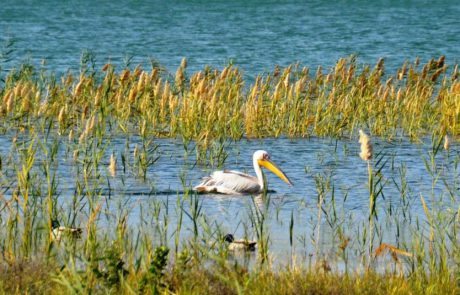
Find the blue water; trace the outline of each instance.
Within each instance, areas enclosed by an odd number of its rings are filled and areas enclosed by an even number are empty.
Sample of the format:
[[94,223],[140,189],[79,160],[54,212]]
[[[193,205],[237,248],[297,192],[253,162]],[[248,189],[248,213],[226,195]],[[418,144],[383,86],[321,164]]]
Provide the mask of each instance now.
[[[257,75],[272,70],[277,65],[285,66],[297,62],[309,67],[332,67],[339,58],[356,54],[360,63],[374,63],[380,58],[385,58],[387,71],[393,71],[405,61],[420,57],[423,61],[445,55],[449,64],[458,63],[460,56],[460,3],[456,1],[194,1],[67,1],[20,1],[2,0],[0,6],[0,47],[11,52],[1,60],[0,71],[6,71],[25,61],[52,72],[78,71],[82,52],[92,52],[96,68],[109,61],[121,67],[140,63],[147,67],[151,58],[173,73],[184,56],[188,59],[188,74],[200,70],[209,65],[220,68],[231,62],[241,68],[249,82]],[[253,151],[264,147],[295,184],[293,188],[288,186],[271,174],[266,174],[271,188],[277,191],[270,194],[268,226],[270,237],[270,254],[285,257],[291,251],[307,256],[315,250],[318,194],[315,176],[329,178],[334,188],[335,204],[330,189],[327,193],[324,205],[328,213],[336,212],[335,225],[340,224],[351,239],[352,249],[363,249],[354,235],[365,227],[368,211],[367,166],[357,157],[359,145],[355,140],[312,139],[308,140],[273,139],[232,143],[225,148],[229,155],[223,167],[253,173],[251,157]],[[424,196],[429,206],[442,206],[455,211],[458,185],[458,153],[454,146],[450,156],[445,153],[438,155],[437,162],[442,172],[435,186],[425,166],[430,144],[415,145],[409,142],[387,143],[376,140],[375,152],[385,150],[388,162],[383,171],[384,195],[378,205],[383,242],[395,244],[411,240],[410,232],[416,231],[417,220],[426,220],[419,195]],[[108,200],[105,215],[115,214],[118,205],[130,212],[130,223],[138,224],[142,205],[152,212],[152,203],[159,202],[168,208],[169,233],[173,232],[177,217],[177,198],[187,208],[189,199],[183,197],[184,190],[199,182],[200,178],[210,173],[215,167],[196,165],[193,150],[186,156],[180,140],[157,140],[159,160],[149,168],[146,181],[142,181],[133,171],[124,174],[118,165],[117,177],[110,180],[110,190],[105,180],[97,186],[103,190],[102,196]],[[243,235],[246,230],[254,238],[254,230],[249,219],[255,207],[263,207],[265,201],[254,197],[241,198],[216,196],[200,197],[204,216],[223,230]],[[82,172],[76,172],[72,156],[61,149],[58,170],[58,190],[63,219],[75,190],[75,182]],[[337,250],[337,229],[327,225],[328,216],[322,215],[321,251]],[[121,163],[120,155],[125,148],[125,138],[116,138],[107,147],[106,158],[113,150]],[[5,156],[11,152],[11,136],[1,136],[0,149]],[[295,222],[293,248],[289,244],[289,224],[292,213]],[[184,216],[184,237],[191,233],[191,221]],[[404,198],[399,190],[403,178],[409,188]],[[84,226],[87,217],[78,215],[77,222]],[[449,188],[455,193],[453,200],[449,197]],[[5,181],[14,176],[3,175]],[[134,150],[131,142],[129,154]]]
[[[155,244],[165,243],[173,247],[179,216],[182,212],[181,240],[185,241],[193,237],[193,222],[186,214],[191,214],[195,196],[185,192],[216,169],[233,169],[253,174],[252,153],[259,149],[265,149],[271,154],[271,158],[288,176],[295,185],[289,186],[265,170],[270,192],[267,196],[246,196],[200,195],[195,197],[200,206],[199,237],[205,239],[215,239],[218,231],[256,239],[256,223],[252,220],[257,212],[265,212],[264,228],[269,237],[269,252],[275,263],[285,264],[292,255],[302,263],[325,256],[329,261],[336,261],[340,235],[350,239],[349,257],[360,257],[367,249],[362,243],[363,231],[368,228],[369,199],[367,163],[360,159],[358,138],[337,140],[316,138],[294,140],[283,138],[256,140],[244,140],[224,146],[227,157],[222,166],[198,163],[193,148],[186,152],[183,143],[176,139],[153,139],[157,149],[151,156],[160,158],[148,168],[145,179],[139,174],[133,153],[142,143],[137,136],[119,136],[105,139],[99,167],[86,182],[83,177],[83,155],[76,161],[72,154],[77,144],[69,144],[67,138],[56,136],[59,146],[56,159],[50,170],[56,175],[58,211],[57,215],[64,223],[72,222],[85,228],[88,217],[85,207],[93,197],[102,207],[98,221],[103,234],[105,229],[111,234],[117,220],[126,215],[132,229],[147,228]],[[421,200],[422,196],[432,214],[445,221],[455,217],[458,206],[460,152],[456,143],[452,143],[449,151],[442,150],[435,156],[436,174],[431,176],[424,162],[430,165],[431,145],[429,139],[417,145],[407,141],[387,142],[375,138],[373,168],[380,171],[383,193],[378,196],[376,209],[378,218],[375,222],[379,231],[375,239],[376,246],[380,241],[412,251],[414,234],[428,234],[430,230]],[[3,167],[0,173],[2,192],[7,199],[11,197],[16,171],[13,167],[20,164],[16,150],[12,144],[12,135],[0,136],[0,149]],[[44,155],[40,146],[37,150],[35,164],[31,176],[35,192],[39,192],[45,209],[48,186],[43,168]],[[110,175],[108,168],[110,156],[113,152],[117,160],[116,176]],[[322,191],[323,209],[319,220],[318,200]],[[289,230],[291,219],[294,223],[291,246]],[[158,228],[167,229],[165,239]],[[126,171],[122,164],[122,157],[126,159]],[[18,142],[29,139],[20,136]],[[159,219],[154,217],[158,209]],[[84,187],[80,193],[77,187]]]
[[184,56],[189,60],[189,72],[200,70],[206,65],[220,67],[232,62],[241,68],[248,78],[272,70],[276,64],[283,66],[297,62],[315,69],[319,64],[326,68],[330,67],[340,58],[355,54],[361,63],[374,63],[381,57],[385,58],[388,70],[393,71],[406,60],[414,60],[418,55],[423,61],[445,55],[448,63],[458,62],[460,55],[460,5],[458,1],[248,1],[34,1],[19,1],[3,0],[0,9],[0,46],[13,39],[13,53],[9,56],[14,60],[5,67],[12,67],[25,60],[40,67],[42,59],[46,61],[45,69],[58,72],[78,69],[82,52],[87,49],[94,54],[96,65],[101,66],[108,61],[123,66],[129,59],[132,64],[142,63],[147,66],[151,57],[170,71],[175,71]]

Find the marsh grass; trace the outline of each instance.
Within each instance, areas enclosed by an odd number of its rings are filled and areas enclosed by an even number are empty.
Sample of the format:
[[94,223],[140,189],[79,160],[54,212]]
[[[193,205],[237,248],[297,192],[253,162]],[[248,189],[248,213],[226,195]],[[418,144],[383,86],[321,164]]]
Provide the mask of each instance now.
[[[164,255],[168,253],[159,247],[155,253],[155,258],[147,271],[141,276],[138,289],[128,288],[105,289],[102,285],[95,291],[96,293],[113,292],[154,294],[163,293],[192,294],[324,294],[457,294],[458,286],[454,279],[446,279],[443,274],[434,274],[429,281],[424,282],[421,278],[412,276],[408,278],[391,274],[383,274],[372,272],[367,272],[363,274],[350,274],[344,275],[299,268],[291,270],[249,272],[243,267],[236,265],[221,268],[217,266],[207,268],[188,262],[179,262],[183,264],[180,271],[165,271],[165,264]],[[5,292],[12,293],[22,291],[61,294],[71,292],[85,292],[85,287],[78,281],[64,279],[64,273],[42,264],[37,265],[32,262],[11,267],[1,274],[2,279],[0,285]],[[33,282],[23,281],[32,278],[21,274],[26,271],[30,274],[35,274]],[[14,272],[16,277],[22,279],[13,283],[10,279]],[[113,280],[112,283],[127,284],[122,280]],[[52,277],[57,277],[53,281]]]
[[133,69],[126,68],[117,70],[114,65],[107,64],[100,70],[94,69],[94,63],[89,57],[83,58],[82,69],[78,75],[70,73],[64,75],[58,80],[29,66],[11,70],[6,76],[4,85],[0,90],[1,112],[8,120],[3,127],[21,129],[39,125],[56,129],[61,134],[76,136],[83,141],[89,132],[105,132],[109,130],[117,132],[169,138],[181,137],[185,141],[195,140],[199,146],[198,153],[203,154],[217,141],[225,139],[238,140],[243,137],[252,138],[285,136],[289,137],[330,136],[334,137],[351,136],[361,126],[366,126],[373,135],[390,139],[405,135],[415,140],[439,130],[454,136],[459,134],[458,101],[460,90],[457,65],[448,66],[444,57],[428,61],[423,67],[418,59],[414,63],[406,62],[394,73],[386,73],[383,58],[374,66],[360,65],[354,57],[339,60],[333,68],[326,70],[319,68],[313,75],[308,68],[295,64],[282,68],[276,67],[272,73],[257,77],[252,84],[246,84],[240,69],[230,64],[220,70],[207,67],[201,71],[189,74],[186,70],[187,62],[182,62],[173,79],[153,63],[151,70],[145,70],[138,66]]
[[[207,293],[296,294],[310,290],[320,293],[419,293],[430,288],[433,295],[440,290],[454,293],[458,291],[454,274],[459,272],[455,263],[458,256],[456,210],[445,212],[445,203],[438,201],[437,184],[449,173],[458,174],[453,155],[442,155],[442,138],[434,136],[426,158],[426,169],[433,172],[432,188],[427,195],[418,196],[426,218],[412,224],[414,232],[410,240],[402,240],[401,244],[391,245],[385,239],[384,227],[379,228],[386,218],[401,222],[392,211],[384,211],[384,191],[389,180],[382,174],[392,159],[387,153],[376,153],[373,164],[371,190],[376,197],[370,199],[369,216],[363,220],[363,228],[369,226],[365,223],[373,220],[379,246],[368,250],[368,244],[374,236],[348,225],[346,220],[354,217],[337,211],[335,178],[339,176],[329,171],[313,175],[317,191],[316,205],[312,207],[313,219],[312,244],[316,252],[311,263],[307,263],[292,250],[290,263],[278,264],[271,248],[273,241],[269,225],[270,218],[275,218],[283,206],[283,200],[273,200],[269,193],[249,199],[247,216],[242,220],[244,235],[249,238],[255,237],[258,243],[255,264],[245,262],[252,254],[236,254],[228,252],[222,238],[226,231],[235,232],[206,214],[203,205],[205,198],[190,191],[185,175],[183,181],[183,192],[177,194],[176,200],[152,198],[147,202],[131,203],[129,198],[116,200],[117,179],[124,180],[127,176],[123,169],[142,182],[151,182],[151,176],[138,175],[138,158],[142,148],[135,154],[133,150],[134,143],[126,140],[125,168],[114,161],[111,137],[95,132],[89,134],[82,144],[52,133],[47,137],[34,132],[18,136],[12,143],[9,154],[3,155],[1,172],[2,192],[1,222],[6,225],[0,230],[2,255],[1,264],[5,271],[1,277],[0,287],[5,292],[16,292],[19,288],[33,292],[62,293],[75,292],[115,293]],[[50,240],[50,220],[59,218],[65,226],[81,226],[84,232],[82,239],[64,239],[60,244]],[[60,193],[59,159],[63,156],[71,163],[76,182],[74,195],[66,200]],[[302,221],[297,220],[293,209],[288,220],[284,220],[290,247],[299,247],[299,231],[305,231]],[[400,188],[402,203],[410,192],[405,181],[404,166],[397,170],[399,179],[394,179]],[[446,192],[450,192],[448,198],[458,208],[457,198],[451,183],[445,182]],[[333,254],[324,255],[324,244],[321,239],[333,239]],[[410,219],[410,203],[398,209]],[[367,256],[370,251],[375,268],[367,269]],[[103,189],[112,182],[113,192],[107,196]],[[27,274],[38,272],[34,281],[29,280]],[[73,149],[80,149],[77,159],[73,159]],[[14,282],[8,279],[12,276],[20,277]],[[139,207],[139,213],[132,214]]]
[[[221,70],[207,67],[198,73],[188,73],[185,58],[174,75],[168,75],[154,62],[148,72],[140,67],[118,69],[109,64],[98,70],[90,53],[82,54],[81,72],[56,78],[24,65],[8,73],[0,91],[1,130],[10,149],[0,156],[0,291],[7,293],[197,293],[251,294],[348,293],[458,293],[457,275],[460,249],[458,245],[458,184],[449,181],[457,178],[459,158],[451,147],[458,133],[458,99],[460,94],[457,67],[450,71],[443,58],[423,64],[406,62],[394,75],[386,73],[382,59],[374,67],[358,65],[354,58],[342,59],[330,70],[319,69],[313,74],[296,64],[256,78],[252,85],[246,85],[241,70],[230,64]],[[205,198],[192,192],[186,170],[178,174],[183,190],[175,192],[175,199],[155,196],[155,167],[163,154],[157,138],[175,138],[183,144],[187,167],[222,167],[229,155],[228,148],[241,138],[326,136],[331,137],[353,137],[363,125],[375,136],[390,140],[403,135],[420,140],[430,133],[432,146],[424,158],[425,167],[431,178],[431,190],[412,198],[404,164],[395,168],[395,176],[383,175],[393,159],[384,152],[376,153],[371,163],[368,153],[363,153],[368,164],[369,209],[366,218],[356,218],[342,208],[353,191],[345,193],[342,200],[337,198],[336,174],[325,170],[312,174],[317,195],[310,214],[311,232],[297,216],[299,208],[290,209],[290,220],[279,220],[289,233],[290,261],[285,264],[276,264],[269,220],[277,217],[285,204],[266,192],[247,203],[248,212],[234,229],[206,214]],[[252,255],[229,253],[222,238],[228,232],[244,232],[244,237],[257,239],[256,263],[246,263]],[[82,239],[64,239],[59,243],[50,239],[51,223],[55,218],[66,226],[83,228]],[[398,234],[388,242],[383,223],[395,221],[395,228],[403,227],[402,220],[408,222],[411,234],[407,240]],[[394,211],[384,194],[389,182],[397,186],[402,205]],[[128,180],[151,188],[136,200],[135,196],[123,198]],[[383,269],[365,268],[370,258],[382,261]],[[63,187],[63,169],[72,181],[72,193]],[[424,217],[416,216],[410,209],[417,202],[423,207]],[[298,257],[296,247],[307,249],[310,243],[315,251]],[[441,149],[445,134],[451,135],[450,148]],[[325,255],[324,238],[331,239],[333,247]]]

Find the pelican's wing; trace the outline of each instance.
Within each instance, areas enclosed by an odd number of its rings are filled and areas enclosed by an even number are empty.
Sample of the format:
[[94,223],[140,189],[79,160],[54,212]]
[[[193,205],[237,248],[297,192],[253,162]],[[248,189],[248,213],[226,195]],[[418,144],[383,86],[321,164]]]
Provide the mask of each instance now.
[[228,194],[237,194],[252,193],[256,193],[260,191],[260,187],[258,183],[256,178],[247,174],[236,171],[223,170],[225,171],[215,171],[211,176],[203,178],[203,182],[193,188],[196,192],[210,192]]

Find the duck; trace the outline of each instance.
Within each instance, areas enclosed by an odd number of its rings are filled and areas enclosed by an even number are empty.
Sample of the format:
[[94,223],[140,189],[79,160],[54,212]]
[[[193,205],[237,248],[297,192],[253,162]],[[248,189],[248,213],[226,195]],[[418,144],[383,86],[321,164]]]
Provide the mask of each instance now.
[[77,239],[78,238],[80,238],[82,233],[82,229],[80,228],[73,228],[69,227],[61,226],[58,220],[54,219],[53,219],[51,223],[52,228],[51,231],[51,240],[53,241],[60,242],[63,237],[66,236]]
[[257,242],[256,241],[252,241],[245,239],[238,239],[236,240],[232,234],[226,234],[224,237],[224,241],[228,243],[228,250],[233,251],[255,251]]

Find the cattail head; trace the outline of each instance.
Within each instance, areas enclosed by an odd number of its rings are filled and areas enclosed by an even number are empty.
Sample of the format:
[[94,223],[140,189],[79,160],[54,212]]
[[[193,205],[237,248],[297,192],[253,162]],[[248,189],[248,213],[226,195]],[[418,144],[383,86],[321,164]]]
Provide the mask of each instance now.
[[175,79],[176,86],[180,88],[183,86],[183,83],[185,79],[184,70],[184,68],[180,67],[179,67],[176,72]]
[[130,75],[130,71],[127,69],[125,69],[120,75],[120,79],[122,83],[122,84],[128,79]]
[[183,58],[182,58],[181,62],[180,67],[184,69],[187,67],[187,61],[185,57]]
[[46,113],[46,112],[48,108],[48,104],[46,100],[44,101],[42,101],[39,106],[38,109],[37,115],[39,116],[45,113]]
[[446,134],[444,138],[444,144],[443,146],[446,151],[449,150],[450,144],[449,138],[447,134]]
[[199,95],[203,95],[205,93],[206,89],[206,82],[204,77],[199,83],[198,86],[198,93]]
[[58,120],[59,124],[63,124],[65,119],[65,109],[63,106],[60,110],[58,117]]
[[137,157],[139,154],[139,149],[137,143],[134,148],[133,153],[134,158],[138,158]]
[[133,88],[130,89],[129,95],[128,99],[130,103],[134,103],[136,99],[137,93],[137,89],[133,87]]
[[98,89],[98,91],[96,93],[94,100],[94,105],[96,106],[100,106],[101,94],[102,89]]
[[150,78],[149,79],[153,82],[157,81],[158,77],[159,70],[158,68],[154,68],[153,70],[152,68],[152,71],[150,75]]
[[140,128],[140,133],[142,136],[146,136],[147,126],[147,121],[145,120],[143,120],[141,125]]
[[30,98],[31,94],[30,90],[24,98],[23,97],[21,108],[22,112],[29,112],[30,108]]
[[77,161],[79,155],[79,151],[77,148],[75,151],[74,149],[73,156],[73,160],[76,161]]
[[76,86],[74,90],[74,96],[80,96],[82,89],[82,88],[84,81],[85,80],[81,79]]
[[85,139],[87,134],[86,129],[84,129],[86,130],[82,132],[79,137],[79,144],[82,144],[83,143]]
[[230,71],[230,67],[232,66],[227,66],[229,67],[225,67],[221,73],[219,77],[220,79],[225,80],[227,77]]
[[443,55],[442,54],[436,62],[436,64],[437,68],[441,68],[444,67],[445,61],[445,56]]
[[13,97],[14,98],[12,93],[10,93],[10,94],[6,100],[6,109],[9,114],[13,109],[14,105],[14,101]]
[[116,159],[114,154],[112,153],[110,158],[109,171],[112,177],[115,177],[116,175]]
[[142,67],[141,65],[137,65],[134,70],[133,73],[133,77],[135,78],[139,78],[139,77],[141,74],[143,70],[142,71]]
[[290,74],[289,72],[288,72],[285,77],[283,83],[284,83],[284,87],[287,88],[289,86]]
[[373,149],[369,136],[365,134],[362,130],[359,130],[359,142],[361,145],[361,151],[359,155],[360,155],[361,159],[365,161],[369,161],[372,158],[373,154]]
[[96,114],[95,116],[94,114],[91,118],[89,125],[87,123],[86,130],[87,128],[87,133],[88,133],[92,130],[93,130],[96,125],[96,124],[98,121]]
[[169,82],[167,80],[166,83],[165,83],[162,95],[162,99],[166,100],[167,99],[168,99],[171,93],[170,86]]
[[102,71],[104,71],[104,72],[108,70],[108,69],[111,65],[112,64],[108,63],[106,64],[102,67]]

